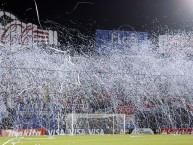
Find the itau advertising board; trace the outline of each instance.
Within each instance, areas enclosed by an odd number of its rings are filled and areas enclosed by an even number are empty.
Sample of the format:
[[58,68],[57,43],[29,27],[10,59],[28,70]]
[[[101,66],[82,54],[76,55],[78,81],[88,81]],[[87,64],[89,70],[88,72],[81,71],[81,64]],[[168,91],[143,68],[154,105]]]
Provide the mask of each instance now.
[[139,47],[138,46],[142,44],[143,42],[147,41],[148,37],[148,33],[147,32],[143,32],[125,31],[105,30],[97,30],[96,33],[96,52],[98,52],[100,54],[107,54],[107,55],[112,53],[131,54],[132,54],[139,50],[135,50]]

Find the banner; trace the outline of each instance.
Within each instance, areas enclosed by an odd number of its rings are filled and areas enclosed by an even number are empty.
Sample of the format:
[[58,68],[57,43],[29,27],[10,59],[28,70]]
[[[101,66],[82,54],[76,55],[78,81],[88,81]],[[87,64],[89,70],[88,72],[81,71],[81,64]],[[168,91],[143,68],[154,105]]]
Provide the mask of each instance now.
[[56,31],[49,30],[45,30],[39,29],[37,25],[30,23],[26,23],[22,22],[16,17],[12,14],[8,12],[2,11],[0,11],[0,42],[1,44],[16,45],[35,45],[43,43],[46,44],[52,44],[57,45],[58,41],[58,35]]
[[151,130],[153,129],[147,128],[135,128],[132,132],[131,134],[153,134],[155,133]]
[[123,54],[131,54],[138,50],[135,50],[137,49],[132,50],[132,47],[138,46],[148,39],[148,33],[146,32],[134,32],[124,31],[106,30],[97,30],[96,33],[96,51],[100,54],[108,54],[116,52]]
[[176,35],[178,34],[174,35],[160,35],[159,38],[159,52],[162,53],[167,53],[165,54],[170,53],[168,54],[179,53],[183,52],[185,53],[189,53],[193,54],[193,35],[187,34],[189,35],[182,34],[184,35],[180,34]]
[[[39,111],[32,108],[31,111],[14,111],[16,112],[13,116],[13,127],[16,128],[28,129],[29,128],[41,128],[54,129],[58,127],[58,112],[53,110],[53,111],[48,110],[42,111],[44,110]],[[49,107],[51,107],[50,105]]]
[[24,136],[35,136],[46,135],[46,130],[44,129],[15,129],[11,130],[2,130],[2,136],[5,137],[9,137]]
[[173,128],[161,128],[160,131],[161,134],[193,134],[193,128],[175,128],[177,129]]
[[[111,132],[105,132],[106,129],[100,128],[89,129],[81,128],[83,129],[79,128],[78,129],[74,129],[73,132],[73,134],[82,135],[88,134],[91,135],[101,135],[108,134]],[[51,130],[47,130],[47,134],[45,134],[51,136],[54,135],[65,135],[72,134],[72,129],[49,129]]]

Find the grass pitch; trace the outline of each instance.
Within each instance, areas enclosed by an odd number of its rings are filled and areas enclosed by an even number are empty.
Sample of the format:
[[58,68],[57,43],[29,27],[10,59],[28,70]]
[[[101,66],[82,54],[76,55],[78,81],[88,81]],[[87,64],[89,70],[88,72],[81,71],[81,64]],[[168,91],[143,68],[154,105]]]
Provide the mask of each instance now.
[[0,140],[0,144],[3,145],[54,145],[193,145],[193,135],[84,135],[78,136],[51,136],[53,137],[48,136],[30,137],[26,137],[10,138],[5,138],[1,137]]

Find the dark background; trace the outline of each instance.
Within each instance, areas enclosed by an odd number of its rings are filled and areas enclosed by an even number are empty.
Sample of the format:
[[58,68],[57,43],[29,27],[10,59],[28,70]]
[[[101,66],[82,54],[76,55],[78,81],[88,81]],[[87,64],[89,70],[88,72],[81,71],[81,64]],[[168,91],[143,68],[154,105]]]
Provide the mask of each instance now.
[[[190,0],[81,0],[36,0],[37,5],[40,19],[41,23],[43,27],[50,27],[53,25],[49,22],[52,21],[60,24],[66,28],[70,28],[75,29],[86,35],[94,36],[96,29],[105,29],[109,30],[116,29],[121,29],[131,31],[134,29],[137,31],[145,31],[156,34],[165,33],[166,31],[182,29],[188,31],[192,29],[193,23],[193,14],[189,15],[184,5],[185,1],[192,1]],[[39,25],[37,17],[36,9],[34,0],[0,0],[0,8],[11,12],[17,16],[22,20],[26,22],[31,22]]]

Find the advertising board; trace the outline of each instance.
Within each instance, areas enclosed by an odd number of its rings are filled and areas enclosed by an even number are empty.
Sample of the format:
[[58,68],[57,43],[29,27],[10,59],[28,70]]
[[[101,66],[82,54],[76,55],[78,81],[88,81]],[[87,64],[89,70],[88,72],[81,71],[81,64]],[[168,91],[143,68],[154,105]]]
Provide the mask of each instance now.
[[153,134],[155,133],[151,130],[153,129],[147,128],[135,128],[132,132],[131,134]]
[[116,52],[124,54],[131,54],[135,51],[137,50],[133,49],[131,49],[141,44],[148,39],[148,33],[146,32],[137,32],[125,31],[107,30],[97,30],[96,33],[96,51],[100,54],[110,54],[114,52]]
[[161,134],[193,134],[193,128],[161,128],[160,131]]
[[23,136],[35,136],[46,135],[46,130],[44,129],[38,128],[40,129],[16,129],[10,130],[12,129],[8,130],[3,130],[1,131],[1,135],[4,137],[8,137]]
[[10,13],[5,11],[1,11],[0,9],[0,42],[1,44],[16,45],[35,45],[43,43],[46,44],[51,44],[57,45],[58,43],[58,35],[56,31],[39,29],[37,25],[30,23],[25,23],[19,20],[17,17]]
[[193,35],[189,34],[185,35],[186,34],[181,35],[183,34],[177,34],[175,35],[160,35],[159,38],[159,52],[162,53],[167,53],[171,54],[184,52],[182,53],[193,53]]

